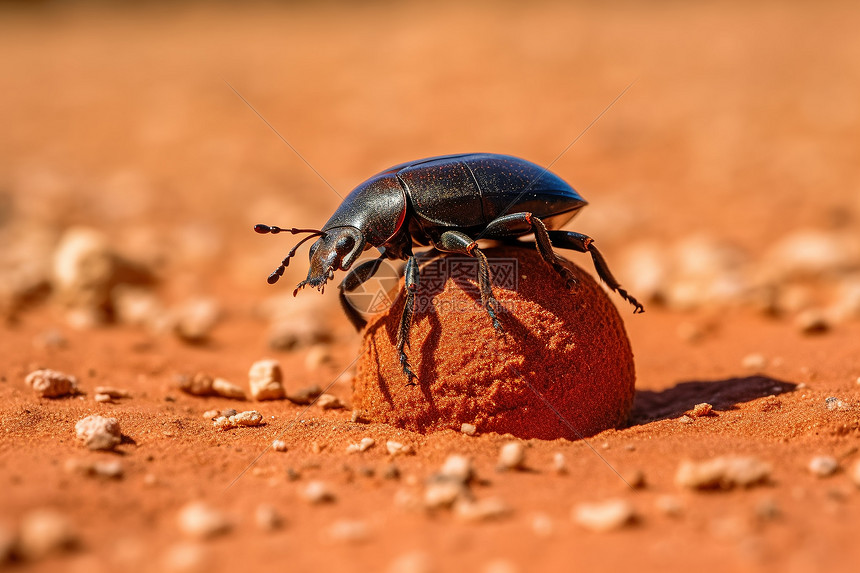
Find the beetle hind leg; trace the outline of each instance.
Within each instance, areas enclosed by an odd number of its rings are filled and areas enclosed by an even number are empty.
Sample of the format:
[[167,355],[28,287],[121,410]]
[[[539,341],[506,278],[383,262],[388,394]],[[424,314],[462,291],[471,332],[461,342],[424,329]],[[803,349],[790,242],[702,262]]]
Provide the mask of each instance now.
[[407,261],[405,272],[405,303],[398,331],[397,340],[397,348],[401,367],[408,380],[406,384],[413,385],[413,381],[416,377],[409,364],[405,349],[409,344],[409,333],[411,326],[413,315],[414,297],[419,285],[419,268],[414,256],[410,255]]
[[495,297],[492,291],[492,286],[488,260],[486,256],[478,247],[475,241],[460,231],[445,231],[435,245],[439,251],[462,254],[478,259],[478,283],[480,291],[481,303],[491,319],[494,329],[500,334],[505,333],[498,319],[498,315],[501,309],[501,305]]

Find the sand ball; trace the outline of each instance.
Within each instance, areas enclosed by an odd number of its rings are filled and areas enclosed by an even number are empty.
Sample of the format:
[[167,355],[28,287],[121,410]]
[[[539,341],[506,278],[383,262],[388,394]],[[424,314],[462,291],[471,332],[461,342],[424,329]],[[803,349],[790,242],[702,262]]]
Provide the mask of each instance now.
[[422,432],[451,428],[459,431],[463,423],[474,424],[480,432],[508,433],[521,438],[576,439],[624,424],[631,409],[635,380],[633,355],[621,318],[606,292],[583,270],[567,262],[580,282],[569,292],[562,279],[541,260],[537,252],[526,248],[500,247],[485,251],[490,260],[494,293],[504,309],[499,317],[506,335],[499,337],[481,304],[476,278],[477,261],[448,254],[422,267],[407,355],[418,380],[410,386],[400,367],[396,344],[398,327],[405,300],[401,295],[388,310],[371,318],[366,329],[354,387],[354,406],[365,411],[370,420]]

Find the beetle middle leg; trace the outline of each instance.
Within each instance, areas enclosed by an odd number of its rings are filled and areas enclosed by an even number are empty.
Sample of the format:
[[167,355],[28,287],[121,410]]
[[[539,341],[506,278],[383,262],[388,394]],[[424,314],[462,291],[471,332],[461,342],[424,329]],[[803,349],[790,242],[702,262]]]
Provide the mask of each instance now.
[[443,252],[458,253],[477,258],[479,264],[478,273],[478,282],[480,290],[481,302],[491,319],[495,329],[499,334],[504,332],[496,314],[502,307],[493,294],[488,261],[486,256],[478,247],[475,241],[460,231],[445,231],[440,237],[439,241],[434,243],[435,248]]

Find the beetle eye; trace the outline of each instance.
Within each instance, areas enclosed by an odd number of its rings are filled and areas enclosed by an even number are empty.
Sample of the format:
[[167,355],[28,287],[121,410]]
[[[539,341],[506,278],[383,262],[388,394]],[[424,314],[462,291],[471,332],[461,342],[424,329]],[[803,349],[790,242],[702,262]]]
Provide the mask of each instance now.
[[339,254],[345,254],[351,251],[355,243],[354,239],[348,235],[339,239],[336,245],[336,249]]

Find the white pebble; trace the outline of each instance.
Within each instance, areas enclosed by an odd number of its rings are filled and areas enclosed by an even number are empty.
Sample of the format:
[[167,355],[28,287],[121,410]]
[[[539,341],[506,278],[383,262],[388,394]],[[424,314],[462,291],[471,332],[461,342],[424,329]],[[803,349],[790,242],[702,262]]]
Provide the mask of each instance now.
[[215,428],[221,430],[228,430],[240,427],[248,427],[259,426],[262,422],[263,418],[261,414],[254,410],[234,414],[228,417],[222,415],[213,422]]
[[530,524],[533,531],[538,537],[549,537],[554,533],[555,527],[552,518],[548,515],[544,513],[538,513],[533,516]]
[[282,375],[279,363],[275,360],[268,359],[255,362],[251,367],[249,371],[249,382],[250,392],[253,399],[258,401],[283,399],[285,395],[284,389],[282,383]]
[[316,405],[324,410],[339,409],[345,408],[345,405],[341,399],[331,394],[323,393],[316,400]]
[[620,499],[615,499],[597,503],[583,503],[575,507],[572,515],[574,522],[587,529],[597,532],[605,532],[621,528],[633,522],[635,518],[635,510],[630,502]]
[[505,443],[500,450],[498,464],[499,469],[508,470],[521,469],[525,461],[525,449],[522,443],[517,441]]
[[77,422],[75,427],[77,438],[84,443],[86,447],[92,450],[111,450],[117,445],[121,444],[121,434],[118,422],[115,418],[107,418],[96,415],[91,415]]
[[96,393],[93,397],[94,401],[100,403],[106,403],[113,402],[113,398],[110,395],[106,394],[102,394]]
[[393,456],[402,455],[410,455],[415,453],[414,449],[411,445],[407,444],[405,445],[399,442],[393,441],[386,441],[386,448],[389,454]]
[[839,464],[837,460],[830,456],[816,456],[810,460],[808,467],[809,471],[818,477],[827,477],[833,475],[839,468]]
[[450,507],[459,498],[465,496],[467,492],[463,483],[453,479],[434,479],[427,485],[425,489],[423,502],[425,507],[429,509],[434,509]]
[[475,501],[469,500],[461,497],[455,507],[455,513],[458,518],[467,522],[474,522],[495,520],[508,515],[511,511],[510,507],[500,498],[487,498]]
[[287,443],[283,440],[274,440],[272,443],[272,450],[279,452],[286,452],[288,448]]
[[178,522],[180,530],[184,535],[194,539],[208,539],[228,532],[232,527],[231,521],[221,512],[203,502],[191,502],[183,507],[178,513]]
[[329,529],[329,534],[332,539],[336,541],[348,543],[359,543],[368,540],[370,536],[369,528],[364,521],[352,520],[339,520],[332,524]]
[[454,454],[447,457],[440,471],[439,475],[445,478],[449,478],[464,484],[469,482],[473,476],[473,470],[471,460],[465,456]]
[[470,436],[476,435],[477,431],[477,427],[473,424],[467,423],[462,423],[460,431],[464,434]]
[[304,486],[300,492],[302,498],[313,504],[319,504],[334,501],[335,497],[326,484],[320,481],[311,481]]
[[283,517],[274,505],[264,503],[257,506],[255,513],[255,522],[258,528],[263,531],[274,531],[281,528],[283,525]]
[[65,516],[54,510],[48,509],[38,509],[25,514],[21,521],[18,537],[18,551],[25,559],[39,559],[56,552],[71,549],[77,541],[77,536],[70,522]]
[[49,369],[43,369],[34,371],[27,375],[25,381],[39,396],[49,398],[54,398],[66,396],[77,392],[77,379],[73,376],[64,373]]
[[225,398],[239,400],[246,400],[246,395],[243,389],[236,385],[222,378],[215,378],[212,382],[211,389],[214,394]]
[[553,460],[552,465],[555,472],[560,475],[563,475],[568,473],[567,463],[566,458],[563,453],[559,452],[553,453]]
[[112,399],[122,399],[131,398],[131,394],[126,390],[121,389],[109,386],[98,386],[93,389],[94,394],[98,394],[105,395]]
[[745,356],[742,361],[742,366],[746,369],[751,370],[755,370],[762,371],[766,366],[766,358],[761,354],[756,353],[752,353]]
[[736,486],[747,487],[763,483],[769,479],[771,471],[770,465],[752,457],[732,457],[728,456],[716,458],[702,462],[683,461],[676,472],[675,482],[678,486],[693,489],[700,489],[719,488],[728,489]]

